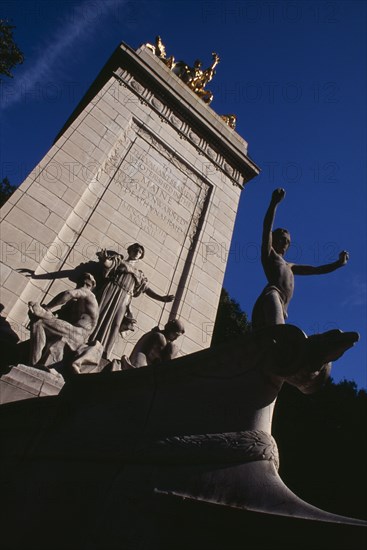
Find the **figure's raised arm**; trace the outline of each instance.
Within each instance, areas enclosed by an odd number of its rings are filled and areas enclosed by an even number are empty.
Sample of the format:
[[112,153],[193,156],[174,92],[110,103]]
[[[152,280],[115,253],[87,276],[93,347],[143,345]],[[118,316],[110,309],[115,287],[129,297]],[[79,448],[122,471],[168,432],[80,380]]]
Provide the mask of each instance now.
[[161,302],[172,302],[174,299],[174,295],[160,295],[151,289],[152,288],[147,287],[145,290],[145,293],[151,298]]
[[271,200],[267,211],[264,218],[263,227],[262,243],[261,254],[262,260],[267,259],[270,254],[272,246],[272,232],[276,209],[279,203],[284,199],[285,195],[285,191],[283,188],[279,188],[273,191]]
[[290,267],[295,275],[313,275],[326,274],[331,272],[343,266],[348,262],[349,258],[349,254],[346,250],[339,253],[339,257],[337,261],[319,266],[298,265],[294,264]]

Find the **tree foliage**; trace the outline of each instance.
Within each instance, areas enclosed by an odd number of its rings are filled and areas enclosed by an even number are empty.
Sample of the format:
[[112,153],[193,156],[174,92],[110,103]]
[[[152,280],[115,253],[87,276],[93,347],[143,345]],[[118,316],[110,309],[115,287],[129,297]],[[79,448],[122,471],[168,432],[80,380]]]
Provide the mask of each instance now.
[[221,293],[216,320],[212,340],[212,347],[220,343],[244,334],[250,330],[250,325],[246,313],[242,311],[239,304],[229,296],[228,292],[223,288]]
[[355,382],[346,380],[336,384],[330,379],[322,390],[312,395],[304,395],[295,388],[285,384],[280,392],[276,406],[273,424],[273,434],[277,441],[281,459],[280,473],[286,484],[301,498],[325,510],[352,517],[366,518],[366,487],[367,475],[366,462],[367,444],[366,431],[367,407],[367,394],[365,390],[358,390]]
[[0,180],[0,207],[3,206],[15,190],[16,188],[15,186],[11,185],[9,180],[6,176],[1,182]]
[[10,25],[8,21],[0,18],[0,74],[4,75],[11,78],[13,77],[11,70],[18,64],[22,64],[24,60],[23,54],[14,41],[13,32],[14,26]]

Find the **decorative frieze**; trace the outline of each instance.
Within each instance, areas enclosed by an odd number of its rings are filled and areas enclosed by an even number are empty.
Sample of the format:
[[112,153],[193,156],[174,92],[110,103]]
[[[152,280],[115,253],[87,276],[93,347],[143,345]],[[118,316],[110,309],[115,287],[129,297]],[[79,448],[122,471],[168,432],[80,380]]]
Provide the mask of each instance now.
[[158,98],[152,91],[142,85],[126,70],[121,69],[113,73],[120,84],[127,88],[138,97],[141,102],[151,107],[156,113],[160,115],[161,120],[171,125],[176,130],[180,137],[187,140],[218,169],[223,171],[233,184],[239,185],[242,189],[242,182],[245,177],[228,159],[218,152],[208,143],[204,137],[198,135],[189,124],[175,114],[164,102],[162,98]]

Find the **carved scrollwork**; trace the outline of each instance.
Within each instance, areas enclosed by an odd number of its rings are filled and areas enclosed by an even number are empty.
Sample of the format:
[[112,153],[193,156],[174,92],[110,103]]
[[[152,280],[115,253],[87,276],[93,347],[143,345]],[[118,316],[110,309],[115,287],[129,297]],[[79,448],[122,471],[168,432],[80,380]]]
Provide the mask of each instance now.
[[182,120],[173,115],[172,114],[169,118],[170,122],[178,129],[182,129],[181,128],[183,124]]
[[141,94],[144,90],[144,88],[140,83],[133,79],[130,82],[131,87],[139,93]]
[[215,151],[210,147],[207,147],[206,152],[208,156],[212,159],[215,159],[217,155]]
[[232,166],[231,166],[227,163],[224,164],[224,169],[227,174],[229,175],[233,175],[234,170]]
[[200,142],[200,137],[198,135],[191,131],[189,134],[189,139],[196,145],[198,145]]
[[158,100],[155,96],[153,96],[151,102],[154,107],[161,113],[164,108],[164,106],[162,102]]

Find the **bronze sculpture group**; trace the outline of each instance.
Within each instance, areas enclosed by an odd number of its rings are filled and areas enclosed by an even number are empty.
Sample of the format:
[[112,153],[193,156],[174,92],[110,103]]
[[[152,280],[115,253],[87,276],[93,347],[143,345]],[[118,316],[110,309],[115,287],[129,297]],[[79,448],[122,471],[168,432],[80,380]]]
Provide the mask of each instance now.
[[[146,47],[150,50],[200,98],[207,104],[209,105],[213,98],[213,93],[210,91],[205,89],[206,85],[210,82],[215,74],[215,68],[221,60],[215,52],[212,53],[212,63],[208,68],[203,70],[201,60],[197,59],[194,63],[193,67],[190,66],[183,61],[178,61],[176,62],[173,56],[166,58],[166,50],[160,36],[156,36],[155,44],[146,44]],[[233,119],[231,119],[231,124],[233,124]]]

